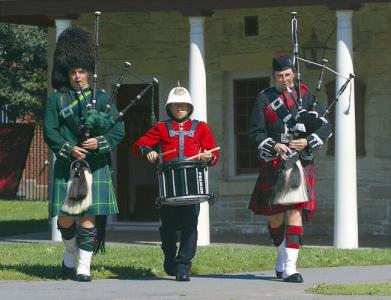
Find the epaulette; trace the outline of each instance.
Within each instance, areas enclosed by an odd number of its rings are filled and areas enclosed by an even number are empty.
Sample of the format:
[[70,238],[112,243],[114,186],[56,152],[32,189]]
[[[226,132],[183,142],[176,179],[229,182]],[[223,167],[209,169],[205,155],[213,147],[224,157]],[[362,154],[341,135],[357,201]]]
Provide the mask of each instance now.
[[259,93],[259,94],[264,93],[270,92],[268,91],[273,89],[273,87],[268,87],[264,89],[260,92]]
[[[98,97],[104,94],[106,94],[106,91],[103,89],[97,89],[97,95],[96,96]],[[92,93],[92,88],[91,91]]]

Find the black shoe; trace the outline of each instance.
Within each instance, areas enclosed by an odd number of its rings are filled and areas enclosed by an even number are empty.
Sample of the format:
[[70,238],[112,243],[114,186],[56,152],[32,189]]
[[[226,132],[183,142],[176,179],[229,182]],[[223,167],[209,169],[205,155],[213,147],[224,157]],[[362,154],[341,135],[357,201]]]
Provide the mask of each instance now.
[[299,273],[295,273],[291,275],[284,279],[283,280],[284,282],[299,283],[305,282],[304,281],[302,275]]
[[182,271],[184,272],[177,272],[176,277],[176,281],[190,281],[190,277],[188,272],[186,271]]
[[74,278],[75,274],[75,268],[72,268],[65,266],[64,261],[62,261],[62,278],[65,279],[70,279]]
[[190,276],[189,272],[190,268],[191,267],[181,264],[177,266],[176,279],[176,281],[190,281]]
[[282,279],[283,273],[284,272],[280,272],[276,270],[275,271],[275,272],[277,279]]
[[167,259],[165,259],[164,262],[163,267],[164,265],[164,269],[167,275],[172,276],[176,276],[176,265],[175,261]]
[[89,275],[81,274],[77,274],[75,280],[81,282],[90,282],[91,280],[91,276]]

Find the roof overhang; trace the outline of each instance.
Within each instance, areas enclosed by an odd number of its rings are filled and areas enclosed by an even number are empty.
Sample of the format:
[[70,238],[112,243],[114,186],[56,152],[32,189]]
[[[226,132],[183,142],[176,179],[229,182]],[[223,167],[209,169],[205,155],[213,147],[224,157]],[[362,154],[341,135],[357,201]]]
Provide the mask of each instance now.
[[96,11],[107,12],[133,12],[156,11],[179,11],[184,13],[199,12],[221,9],[230,9],[253,8],[272,7],[322,5],[326,6],[332,9],[359,9],[362,4],[376,2],[387,2],[389,1],[369,0],[264,0],[166,0],[144,0],[140,1],[122,0],[107,1],[107,0],[28,0],[0,0],[0,22],[4,22],[45,26],[49,27],[54,26],[54,19],[77,19],[80,14]]

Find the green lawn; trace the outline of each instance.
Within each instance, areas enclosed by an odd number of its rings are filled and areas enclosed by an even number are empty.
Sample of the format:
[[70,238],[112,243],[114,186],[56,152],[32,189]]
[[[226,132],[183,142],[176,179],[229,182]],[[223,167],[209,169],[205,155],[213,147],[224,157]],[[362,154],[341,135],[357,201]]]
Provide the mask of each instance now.
[[44,201],[36,201],[0,200],[0,237],[46,231],[48,230],[48,203]]
[[[37,280],[56,279],[60,272],[60,264],[63,251],[62,243],[0,243],[0,280]],[[92,274],[95,279],[117,278],[122,279],[149,278],[164,275],[162,264],[163,256],[159,246],[120,245],[108,244],[107,253],[103,255],[98,254],[94,259],[92,267]],[[216,274],[242,272],[249,272],[274,269],[275,248],[271,247],[251,247],[245,248],[218,246],[210,246],[208,247],[199,247],[193,263],[192,273],[197,274]],[[348,250],[322,249],[305,246],[301,252],[298,268],[352,265],[370,265],[391,264],[391,249],[366,249]]]
[[346,285],[331,285],[321,284],[314,288],[308,289],[308,291],[319,294],[330,295],[352,295],[357,296],[361,295],[376,296],[391,296],[391,282],[387,283],[375,284],[368,284]]

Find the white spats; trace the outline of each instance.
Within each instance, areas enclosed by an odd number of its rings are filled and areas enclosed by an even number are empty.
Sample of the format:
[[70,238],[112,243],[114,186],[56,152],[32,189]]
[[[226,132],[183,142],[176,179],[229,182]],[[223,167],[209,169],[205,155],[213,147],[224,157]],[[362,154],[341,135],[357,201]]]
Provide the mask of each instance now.
[[69,268],[75,268],[78,254],[78,248],[76,240],[76,237],[71,238],[73,239],[67,240],[63,239],[63,240],[65,247],[64,255],[63,257],[64,265]]
[[277,252],[277,256],[275,266],[275,270],[278,272],[282,272],[284,271],[285,263],[287,256],[285,245],[285,238],[284,241],[277,247],[276,248]]
[[78,265],[76,274],[79,275],[85,275],[90,276],[90,267],[93,254],[92,250],[91,252],[80,249],[79,259],[79,263]]
[[290,248],[286,248],[286,254],[287,254],[284,271],[283,272],[283,277],[284,279],[288,277],[293,274],[298,273],[296,269],[296,263],[298,258],[299,250],[300,249]]

